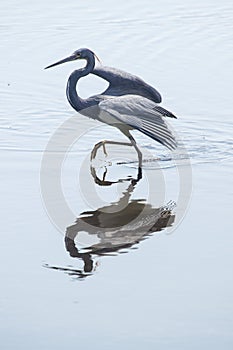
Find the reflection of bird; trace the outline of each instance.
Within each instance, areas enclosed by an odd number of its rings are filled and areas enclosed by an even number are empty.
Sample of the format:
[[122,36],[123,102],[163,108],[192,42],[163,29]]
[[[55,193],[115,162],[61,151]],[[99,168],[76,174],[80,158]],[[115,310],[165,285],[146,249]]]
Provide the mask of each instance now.
[[[172,201],[166,206],[155,208],[150,204],[146,203],[142,200],[129,200],[134,190],[137,181],[132,181],[119,201],[93,211],[84,212],[80,214],[75,223],[67,228],[65,238],[65,243],[67,251],[69,251],[71,257],[81,258],[84,263],[84,272],[92,273],[93,265],[92,255],[105,255],[111,253],[115,253],[123,249],[130,248],[137,244],[154,232],[158,232],[170,226],[174,223],[175,215],[171,212],[175,205]],[[95,236],[100,242],[84,247],[81,252],[76,245],[75,240],[79,241],[79,232],[82,232],[81,243],[84,238],[83,234]]]
[[[108,67],[102,66],[95,68],[95,59],[97,56],[89,49],[82,48],[76,51],[70,56],[45,68],[49,68],[69,61],[80,59],[84,59],[88,62],[84,68],[76,70],[70,75],[67,85],[67,97],[72,107],[77,111],[89,117],[117,127],[130,141],[130,143],[109,141],[103,141],[97,144],[92,153],[92,158],[94,158],[99,147],[102,146],[106,155],[105,143],[120,144],[134,147],[137,152],[139,161],[139,166],[141,169],[142,159],[142,154],[129,130],[135,129],[154,139],[170,149],[175,149],[176,145],[176,141],[172,133],[165,122],[164,117],[169,117],[176,118],[172,113],[166,110],[157,104],[161,102],[161,96],[156,90],[141,79],[135,76],[120,70]],[[84,99],[78,96],[76,86],[79,79],[91,73],[94,74],[108,81],[110,86],[101,94]]]
[[[65,238],[65,246],[71,257],[81,259],[85,265],[82,269],[54,266],[46,264],[44,266],[51,269],[62,271],[78,278],[84,278],[92,274],[95,270],[94,257],[112,254],[121,253],[123,249],[128,249],[132,248],[152,234],[172,226],[175,220],[175,214],[171,212],[176,205],[172,200],[167,205],[156,208],[150,204],[141,199],[132,200],[131,197],[137,184],[142,179],[118,179],[118,181],[112,181],[100,180],[97,176],[93,168],[91,172],[96,184],[103,186],[109,186],[124,182],[128,180],[130,183],[117,202],[104,206],[92,211],[81,212],[74,223],[66,229]],[[88,243],[84,244],[85,240],[90,243],[90,237],[94,238],[96,243],[92,244]]]

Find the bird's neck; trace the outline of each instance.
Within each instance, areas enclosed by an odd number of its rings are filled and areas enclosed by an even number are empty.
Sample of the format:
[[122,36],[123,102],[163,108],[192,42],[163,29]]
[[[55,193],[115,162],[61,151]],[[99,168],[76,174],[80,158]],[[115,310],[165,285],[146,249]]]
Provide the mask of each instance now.
[[70,74],[67,84],[66,92],[68,100],[72,107],[77,111],[83,110],[84,109],[88,107],[88,103],[87,100],[81,98],[77,93],[76,87],[79,80],[81,78],[87,75],[93,71],[95,64],[95,60],[94,56],[91,56],[87,58],[87,63],[85,67],[75,71]]

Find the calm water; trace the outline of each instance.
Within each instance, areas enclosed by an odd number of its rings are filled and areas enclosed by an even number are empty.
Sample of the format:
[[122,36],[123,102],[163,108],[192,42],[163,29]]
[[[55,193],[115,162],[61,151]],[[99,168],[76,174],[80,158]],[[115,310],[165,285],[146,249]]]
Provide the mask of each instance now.
[[[233,349],[232,262],[232,242],[231,225],[233,192],[232,188],[233,132],[232,112],[233,8],[231,1],[160,1],[156,3],[148,0],[144,2],[120,1],[111,4],[106,0],[93,5],[78,1],[30,3],[26,1],[1,2],[0,46],[1,50],[1,110],[0,114],[1,186],[1,297],[0,301],[1,343],[3,349],[62,349],[75,346],[82,346],[88,349],[155,349],[220,349]],[[89,157],[94,144],[103,139],[125,140],[117,131],[90,121],[74,113],[66,100],[65,91],[66,80],[71,71],[82,63],[71,63],[50,71],[44,71],[43,67],[72,53],[76,48],[87,46],[96,52],[105,65],[115,66],[141,76],[163,94],[163,106],[173,111],[180,119],[170,123],[182,141],[186,151],[172,157],[166,150],[142,135],[134,133],[144,153],[143,177],[137,184],[132,180],[137,174],[134,152],[126,147],[108,147],[109,155],[106,159],[100,149],[96,161],[90,169]],[[104,89],[105,83],[94,77],[88,77],[79,83],[79,93],[85,97]],[[61,143],[61,135],[70,136],[65,155]],[[63,165],[60,179],[56,167],[59,162]],[[75,142],[71,142],[74,129],[77,135]],[[140,226],[131,217],[139,216]]]

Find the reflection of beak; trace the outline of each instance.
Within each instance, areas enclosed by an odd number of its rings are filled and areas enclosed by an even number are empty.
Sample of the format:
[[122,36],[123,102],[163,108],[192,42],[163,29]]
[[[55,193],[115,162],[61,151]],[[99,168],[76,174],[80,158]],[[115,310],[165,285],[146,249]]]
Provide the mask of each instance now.
[[62,64],[66,62],[72,61],[77,59],[78,57],[74,55],[72,55],[68,57],[59,61],[44,68],[45,69],[46,69]]

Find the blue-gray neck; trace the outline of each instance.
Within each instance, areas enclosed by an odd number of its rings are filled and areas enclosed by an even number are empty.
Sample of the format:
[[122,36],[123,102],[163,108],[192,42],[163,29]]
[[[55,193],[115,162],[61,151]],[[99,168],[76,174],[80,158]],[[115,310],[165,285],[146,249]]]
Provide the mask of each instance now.
[[77,94],[76,87],[77,83],[80,78],[85,76],[92,72],[94,68],[95,64],[95,59],[94,54],[91,53],[93,52],[89,52],[86,58],[87,62],[86,66],[85,67],[78,70],[73,71],[69,77],[67,84],[66,92],[67,98],[72,107],[77,111],[79,111],[85,108],[89,107],[88,99],[83,99]]

